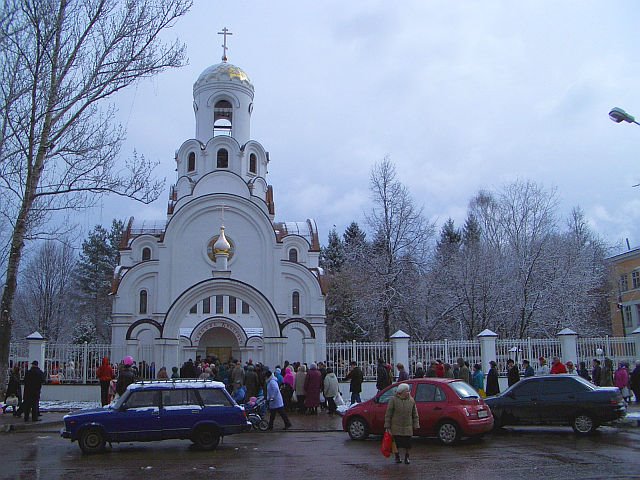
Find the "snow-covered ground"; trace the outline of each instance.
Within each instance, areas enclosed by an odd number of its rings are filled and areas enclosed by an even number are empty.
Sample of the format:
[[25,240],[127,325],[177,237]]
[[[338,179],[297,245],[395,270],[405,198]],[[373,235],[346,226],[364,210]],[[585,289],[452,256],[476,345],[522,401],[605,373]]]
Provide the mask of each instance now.
[[83,409],[96,408],[100,407],[100,402],[88,402],[66,401],[40,401],[40,409],[44,411],[53,411],[76,410]]

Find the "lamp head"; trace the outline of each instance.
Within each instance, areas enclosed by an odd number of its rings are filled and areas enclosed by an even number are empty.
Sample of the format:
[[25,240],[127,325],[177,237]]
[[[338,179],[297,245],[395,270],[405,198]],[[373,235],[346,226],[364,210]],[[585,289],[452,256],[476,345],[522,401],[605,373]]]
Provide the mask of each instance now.
[[611,120],[617,123],[624,121],[631,123],[635,123],[635,118],[624,110],[615,106],[609,113],[609,116]]

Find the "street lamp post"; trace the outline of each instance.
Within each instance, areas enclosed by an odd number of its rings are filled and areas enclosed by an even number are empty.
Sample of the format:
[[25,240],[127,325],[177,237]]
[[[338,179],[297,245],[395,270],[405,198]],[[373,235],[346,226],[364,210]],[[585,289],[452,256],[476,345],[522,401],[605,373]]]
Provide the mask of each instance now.
[[621,123],[623,121],[630,123],[635,123],[636,125],[640,125],[633,116],[629,114],[624,110],[617,107],[613,107],[609,113],[609,116],[611,120],[617,123]]

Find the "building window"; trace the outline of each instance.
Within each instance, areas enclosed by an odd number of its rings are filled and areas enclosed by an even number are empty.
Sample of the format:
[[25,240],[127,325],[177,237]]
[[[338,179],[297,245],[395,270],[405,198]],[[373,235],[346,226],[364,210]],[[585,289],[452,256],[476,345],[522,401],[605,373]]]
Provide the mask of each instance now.
[[142,314],[147,314],[148,294],[146,290],[145,290],[141,290],[139,296],[139,313]]
[[620,281],[619,279],[620,286],[620,290],[623,291],[623,292],[628,290],[628,278],[626,274],[620,276]]
[[298,254],[297,249],[293,248],[291,248],[288,253],[289,261],[298,263]]
[[249,158],[249,169],[250,173],[256,174],[257,172],[257,159],[256,155],[252,153]]
[[293,292],[292,295],[292,314],[295,315],[299,315],[300,313],[300,296],[299,292]]
[[191,172],[195,171],[196,167],[196,156],[194,152],[190,152],[188,156],[188,160],[187,171]]
[[197,314],[197,304],[195,304],[190,308],[189,313],[192,314]]
[[631,328],[633,325],[631,309],[631,305],[626,305],[623,307],[623,311],[624,323],[625,328]]
[[228,297],[229,305],[229,314],[236,314],[237,312],[237,304],[236,297],[232,296],[230,296]]
[[250,309],[249,304],[244,301],[242,301],[242,314],[248,314],[250,313]]
[[633,289],[637,289],[640,288],[640,272],[636,271],[632,272],[632,287]]
[[228,160],[229,156],[228,151],[225,149],[220,149],[217,153],[217,168],[228,168],[229,162]]
[[151,258],[151,250],[149,247],[145,247],[142,251],[142,260],[145,261],[150,260]]
[[224,297],[221,295],[217,295],[216,298],[216,314],[220,314],[224,313],[223,307]]
[[209,314],[211,310],[211,306],[210,297],[208,297],[203,300],[203,310],[202,310],[204,314]]
[[232,121],[233,109],[231,103],[226,100],[219,100],[214,107],[214,136],[223,135],[231,136],[232,128]]

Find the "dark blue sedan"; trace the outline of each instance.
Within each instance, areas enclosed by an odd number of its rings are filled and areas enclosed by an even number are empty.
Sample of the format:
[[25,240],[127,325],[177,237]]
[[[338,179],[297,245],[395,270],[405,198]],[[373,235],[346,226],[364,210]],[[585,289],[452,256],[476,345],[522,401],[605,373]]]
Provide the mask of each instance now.
[[107,442],[154,441],[169,439],[190,439],[198,448],[210,450],[217,447],[221,437],[248,430],[252,426],[248,421],[243,407],[237,405],[220,382],[192,380],[184,381],[160,381],[140,382],[130,385],[122,396],[112,404],[102,408],[78,411],[64,417],[65,425],[61,432],[61,436],[78,442],[79,446],[84,453],[96,453],[103,450]]

